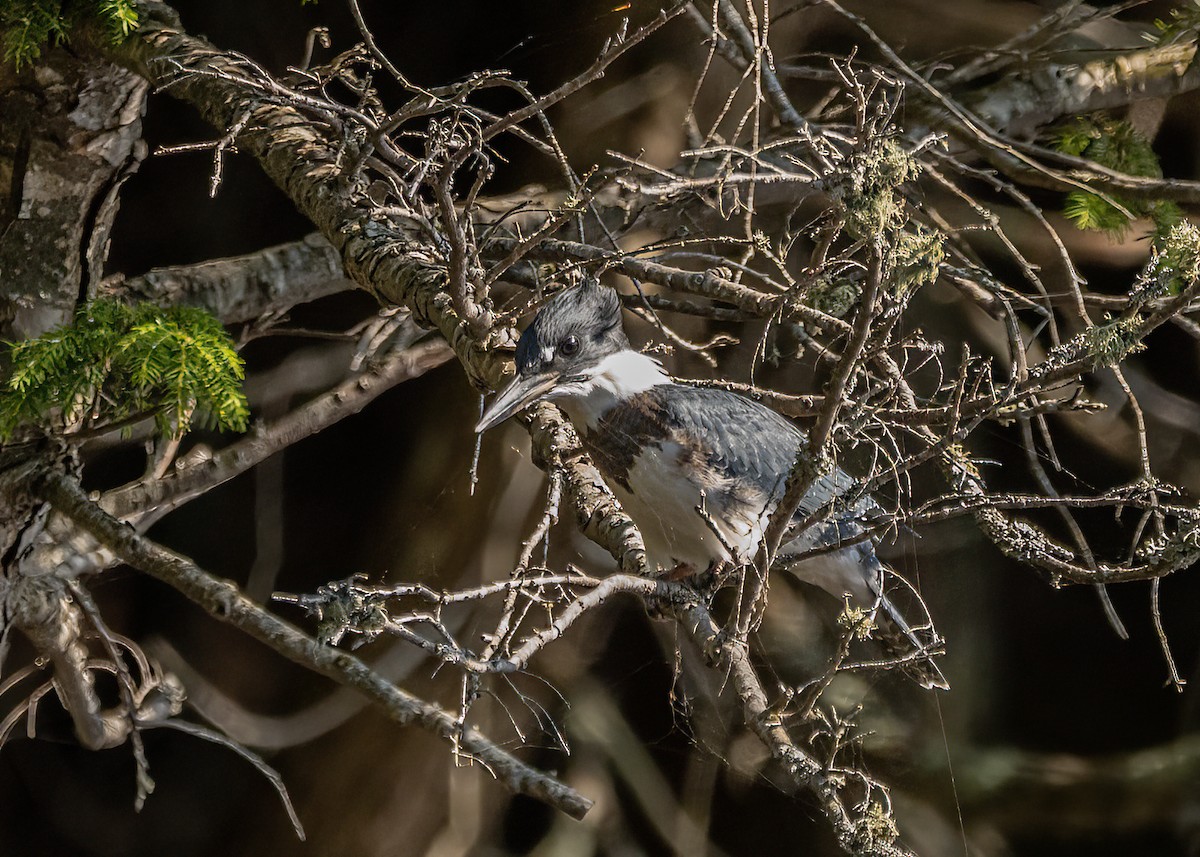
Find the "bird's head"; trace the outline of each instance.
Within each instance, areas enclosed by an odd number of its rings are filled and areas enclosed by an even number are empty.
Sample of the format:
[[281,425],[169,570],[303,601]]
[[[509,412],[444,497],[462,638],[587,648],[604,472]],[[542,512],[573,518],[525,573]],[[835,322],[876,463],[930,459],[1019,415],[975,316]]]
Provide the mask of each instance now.
[[546,303],[520,337],[516,354],[516,376],[494,399],[476,426],[476,432],[486,431],[536,401],[581,394],[604,359],[630,347],[622,326],[621,304],[616,292],[599,284],[597,280],[588,280],[581,285],[561,292]]

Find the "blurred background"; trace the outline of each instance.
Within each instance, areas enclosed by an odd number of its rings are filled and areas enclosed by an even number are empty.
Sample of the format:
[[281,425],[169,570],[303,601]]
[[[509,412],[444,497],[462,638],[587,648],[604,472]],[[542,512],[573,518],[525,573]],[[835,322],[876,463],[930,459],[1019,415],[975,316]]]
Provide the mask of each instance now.
[[[0,853],[7,855],[437,855],[821,855],[838,853],[818,808],[773,781],[764,750],[705,683],[675,671],[673,630],[618,598],[540,656],[539,672],[557,691],[520,676],[474,710],[480,727],[512,748],[520,744],[513,720],[527,733],[522,757],[557,774],[598,803],[582,823],[508,793],[479,768],[456,767],[444,743],[417,729],[399,729],[349,695],[212,620],[166,587],[119,568],[92,585],[110,626],[143,642],[182,676],[198,706],[260,740],[291,791],[310,840],[297,843],[272,787],[233,753],[180,734],[153,731],[145,738],[157,792],[134,814],[134,765],[127,747],[95,754],[79,748],[47,704],[39,740],[17,738],[0,751]],[[865,765],[891,786],[905,840],[923,855],[1183,855],[1200,844],[1200,675],[1182,695],[1171,689],[1151,619],[1148,583],[1111,588],[1132,639],[1117,639],[1088,587],[1058,590],[1001,557],[965,518],[901,538],[888,557],[920,585],[949,647],[943,666],[954,690],[936,698],[894,675],[839,686],[845,711],[867,699]],[[544,501],[544,475],[530,461],[527,436],[511,424],[484,437],[477,492],[468,493],[478,398],[453,362],[384,396],[362,412],[163,519],[151,535],[263,599],[273,590],[304,592],[359,571],[378,579],[459,586],[506,577]],[[637,24],[658,12],[654,3],[455,0],[403,5],[379,1],[362,3],[379,43],[414,81],[432,86],[489,67],[506,67],[541,93],[587,66],[625,15]],[[218,196],[209,200],[210,157],[201,153],[149,158],[125,189],[108,267],[125,273],[249,252],[312,231],[248,157],[231,158]],[[605,164],[611,148],[668,168],[684,143],[681,123],[706,51],[695,28],[680,19],[631,53],[552,117],[574,165]],[[997,0],[895,0],[848,3],[910,61],[943,56],[952,64],[1029,27],[1051,4]],[[336,52],[359,40],[348,14],[336,0],[301,6],[293,0],[184,0],[174,3],[188,29],[279,72],[300,60],[309,27],[329,26]],[[1176,328],[1163,328],[1132,369],[1150,420],[1154,469],[1196,493],[1200,485],[1200,348]],[[353,345],[274,335],[247,346],[248,387],[256,412],[297,403],[337,381]],[[799,682],[821,669],[832,650],[833,600],[777,582],[763,638],[783,681]],[[1127,413],[1108,412],[1086,430],[1060,434],[1059,454],[1116,486],[1137,474]],[[1146,241],[1080,234],[1056,219],[1092,289],[1123,292],[1146,257]],[[1184,678],[1194,675],[1200,643],[1200,577],[1191,571],[1163,581],[1162,618]],[[1199,178],[1200,95],[1172,99],[1154,143],[1168,175]],[[777,61],[855,47],[855,33],[821,9],[782,19],[773,33]],[[458,682],[403,645],[382,640],[358,652],[416,693],[454,705]],[[933,286],[913,312],[931,339],[978,336],[977,321],[948,288]],[[150,149],[214,136],[186,106],[155,94],[144,123]],[[346,293],[295,310],[294,326],[338,332],[376,311],[372,298]],[[1016,433],[991,425],[970,444],[998,488],[1022,459]],[[552,535],[551,568],[569,561],[603,574],[611,564],[564,516]],[[554,180],[553,166],[504,145],[493,193]],[[136,445],[93,450],[92,487],[108,487],[141,473],[142,449]],[[487,614],[450,616],[464,634],[489,627]],[[1124,15],[1145,22],[1167,14],[1169,5],[1150,3]],[[628,328],[639,345],[657,332],[630,318]],[[745,360],[735,349],[722,368],[736,380]],[[219,446],[229,439],[197,433],[184,443]],[[712,370],[681,360],[677,374],[701,376]],[[311,628],[300,612],[280,604],[283,616]],[[1032,256],[1051,258],[1028,229]]]

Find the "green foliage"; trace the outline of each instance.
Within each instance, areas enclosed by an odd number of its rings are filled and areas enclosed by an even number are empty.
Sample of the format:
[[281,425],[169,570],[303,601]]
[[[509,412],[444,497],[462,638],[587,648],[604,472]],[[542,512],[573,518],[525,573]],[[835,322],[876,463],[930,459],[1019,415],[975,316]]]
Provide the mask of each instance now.
[[1068,194],[1063,206],[1063,213],[1079,230],[1104,232],[1119,238],[1128,228],[1131,221],[1125,213],[1101,197],[1082,191],[1073,191]]
[[1192,0],[1188,5],[1171,10],[1168,20],[1156,19],[1154,25],[1157,32],[1148,34],[1148,39],[1156,44],[1168,44],[1187,41],[1194,41],[1200,28],[1200,0]]
[[132,0],[99,0],[97,12],[107,28],[114,42],[118,42],[129,35],[137,28],[139,21],[137,10]]
[[852,154],[839,178],[830,188],[831,196],[842,204],[846,229],[855,239],[877,235],[904,222],[903,202],[896,193],[903,184],[916,178],[920,171],[918,164],[893,138],[875,137],[870,140],[864,149]]
[[[1150,259],[1139,275],[1130,293],[1131,308],[1137,310],[1150,301],[1178,294],[1200,279],[1200,229],[1186,220],[1180,220],[1157,239]],[[1139,312],[1131,312],[1114,319],[1106,317],[1104,323],[1092,326],[1072,340],[1071,347],[1075,354],[1089,357],[1092,369],[1116,366],[1130,354],[1143,350],[1143,318]]]
[[1200,276],[1200,230],[1189,221],[1180,219],[1162,240],[1156,244],[1155,253],[1151,265],[1156,277],[1163,282],[1166,294],[1177,295]]
[[43,45],[52,40],[56,43],[66,39],[66,23],[61,10],[61,3],[56,0],[0,0],[0,41],[3,45],[4,61],[13,63],[18,69],[23,65],[36,59],[40,54]]
[[98,20],[116,43],[127,36],[138,26],[138,14],[133,0],[76,0],[72,3],[61,0],[0,0],[0,42],[3,46],[3,61],[13,64],[17,69],[36,60],[47,43],[58,44],[67,40],[70,28],[88,18]]
[[[1100,115],[1078,118],[1052,132],[1051,143],[1057,150],[1066,154],[1091,160],[1102,166],[1132,175],[1162,178],[1161,165],[1148,140],[1128,123]],[[1130,217],[1149,217],[1154,221],[1158,232],[1164,232],[1183,216],[1177,206],[1169,202],[1132,200],[1111,196],[1112,200],[1081,190],[1068,193],[1063,210],[1064,215],[1080,229],[1106,232],[1115,236],[1121,236],[1130,226]]]
[[202,309],[189,307],[159,308],[149,304],[131,306],[110,300],[96,300],[79,308],[74,323],[51,331],[38,338],[11,345],[11,371],[0,392],[0,437],[9,438],[20,424],[58,420],[64,430],[91,416],[108,423],[144,413],[153,415],[163,435],[181,436],[197,416],[221,429],[245,430],[250,411],[240,384],[245,375],[242,361],[221,322]]

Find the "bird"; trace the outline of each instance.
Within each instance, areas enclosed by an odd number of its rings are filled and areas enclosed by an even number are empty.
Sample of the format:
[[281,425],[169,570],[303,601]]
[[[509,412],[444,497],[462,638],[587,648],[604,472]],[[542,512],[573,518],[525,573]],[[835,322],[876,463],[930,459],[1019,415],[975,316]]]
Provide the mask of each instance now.
[[[642,536],[649,565],[677,577],[716,568],[744,566],[753,562],[768,521],[783,494],[785,482],[807,438],[802,429],[770,407],[726,389],[680,383],[653,356],[634,350],[624,330],[620,298],[615,290],[590,277],[548,299],[517,341],[515,378],[490,402],[474,429],[480,434],[538,401],[554,401],[573,425],[586,452]],[[835,468],[813,482],[792,519],[801,522],[831,504],[833,510],[779,547],[776,565],[873,616],[878,638],[889,655],[897,657],[904,672],[925,688],[949,689],[944,674],[925,654],[928,648],[883,589],[888,570],[877,554],[873,540],[864,536],[870,520],[884,513],[845,471]]]

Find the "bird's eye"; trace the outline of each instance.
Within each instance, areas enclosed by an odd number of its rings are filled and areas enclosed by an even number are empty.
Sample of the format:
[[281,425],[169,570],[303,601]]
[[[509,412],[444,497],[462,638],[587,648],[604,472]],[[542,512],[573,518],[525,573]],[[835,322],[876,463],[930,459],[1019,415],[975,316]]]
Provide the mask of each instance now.
[[577,353],[579,349],[579,340],[573,335],[565,338],[561,343],[558,350],[560,354],[569,357]]

